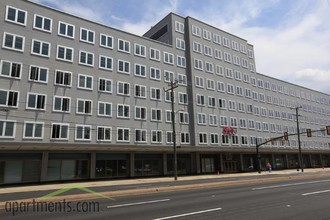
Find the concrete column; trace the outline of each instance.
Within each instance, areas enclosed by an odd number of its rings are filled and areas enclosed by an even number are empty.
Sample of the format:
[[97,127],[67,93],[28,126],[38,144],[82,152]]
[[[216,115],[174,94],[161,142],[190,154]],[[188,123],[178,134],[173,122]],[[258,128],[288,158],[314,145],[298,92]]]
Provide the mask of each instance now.
[[165,153],[163,153],[163,174],[162,172],[163,176],[167,175],[167,154]]
[[196,173],[199,174],[201,173],[201,169],[200,158],[200,153],[197,152],[196,155]]
[[130,153],[130,164],[129,162],[130,166],[129,175],[130,177],[134,177],[135,175],[134,176],[135,164],[135,155],[134,153]]
[[96,153],[94,152],[93,151],[90,155],[90,179],[95,179],[96,163]]
[[243,154],[240,154],[240,171],[242,172],[244,169],[244,167],[243,164],[244,166],[243,161]]
[[272,162],[271,163],[272,169],[276,168],[274,169],[278,168],[275,166],[275,155],[273,154],[271,154],[272,158]]
[[40,182],[46,182],[48,179],[48,167],[49,153],[47,152],[43,152],[42,154],[41,169]]
[[220,160],[221,162],[220,165],[221,163],[220,172],[224,173],[224,163],[223,154],[220,154]]
[[320,163],[322,169],[324,166],[323,157],[322,159],[322,154],[318,155],[320,156]]
[[288,154],[285,154],[286,163],[286,167],[284,168],[288,169],[289,167],[289,159]]

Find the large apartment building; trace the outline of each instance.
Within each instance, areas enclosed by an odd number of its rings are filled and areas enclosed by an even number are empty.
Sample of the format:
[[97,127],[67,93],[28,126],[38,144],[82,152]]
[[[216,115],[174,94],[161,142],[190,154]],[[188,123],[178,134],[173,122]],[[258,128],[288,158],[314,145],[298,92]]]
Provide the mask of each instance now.
[[[171,13],[153,27],[143,36],[138,36],[75,16],[52,8],[24,0],[1,0],[0,5],[0,31],[0,184],[55,181],[81,179],[120,178],[128,177],[173,175],[173,148],[171,87],[173,87],[175,116],[178,174],[188,174],[253,171],[257,168],[256,144],[287,133],[297,134],[296,107],[299,107],[299,118],[301,137],[302,160],[305,167],[330,166],[330,140],[325,131],[313,132],[312,137],[306,137],[305,129],[320,130],[330,124],[330,95],[276,79],[256,72],[256,65],[253,46],[243,39],[190,17],[184,17]],[[262,169],[269,160],[275,169],[297,168],[298,161],[298,137],[292,134],[287,141],[277,140],[260,147]]]

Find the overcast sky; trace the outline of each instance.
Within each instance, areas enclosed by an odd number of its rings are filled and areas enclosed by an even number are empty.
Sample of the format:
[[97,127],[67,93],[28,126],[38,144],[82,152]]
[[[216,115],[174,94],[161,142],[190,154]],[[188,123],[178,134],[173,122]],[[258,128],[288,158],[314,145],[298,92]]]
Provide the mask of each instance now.
[[40,3],[98,22],[139,35],[143,34],[153,25],[169,13],[173,12],[185,17],[190,16],[245,39],[254,46],[255,51],[257,72],[330,94],[330,0],[202,0],[83,0],[32,0]]

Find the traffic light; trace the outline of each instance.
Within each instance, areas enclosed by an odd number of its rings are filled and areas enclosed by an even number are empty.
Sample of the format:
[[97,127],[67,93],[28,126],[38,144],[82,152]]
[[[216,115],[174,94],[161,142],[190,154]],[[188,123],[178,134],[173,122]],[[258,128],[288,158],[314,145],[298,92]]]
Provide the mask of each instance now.
[[330,126],[326,126],[327,134],[328,135],[330,135]]
[[310,129],[306,129],[307,137],[312,137],[312,130]]
[[288,132],[284,132],[284,139],[287,140],[288,140]]

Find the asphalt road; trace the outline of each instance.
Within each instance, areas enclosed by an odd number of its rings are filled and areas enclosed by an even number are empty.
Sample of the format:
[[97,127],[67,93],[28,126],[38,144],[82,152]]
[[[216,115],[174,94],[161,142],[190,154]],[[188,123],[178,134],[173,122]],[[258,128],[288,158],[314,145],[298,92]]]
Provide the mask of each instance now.
[[111,199],[100,199],[94,202],[99,202],[99,210],[90,210],[90,212],[84,212],[84,210],[89,208],[93,209],[92,204],[86,204],[90,201],[85,201],[79,209],[79,213],[75,203],[71,204],[73,209],[69,213],[68,205],[66,211],[42,212],[33,212],[33,210],[18,210],[14,217],[9,209],[0,211],[0,219],[7,219],[84,219],[127,219],[131,220],[146,219],[223,219],[291,219],[297,219],[301,220],[306,219],[330,219],[330,177],[319,176],[312,179],[287,180],[279,182],[261,183],[221,187],[215,188],[206,188],[195,190],[190,190],[171,192],[165,192],[145,195],[122,197]]

